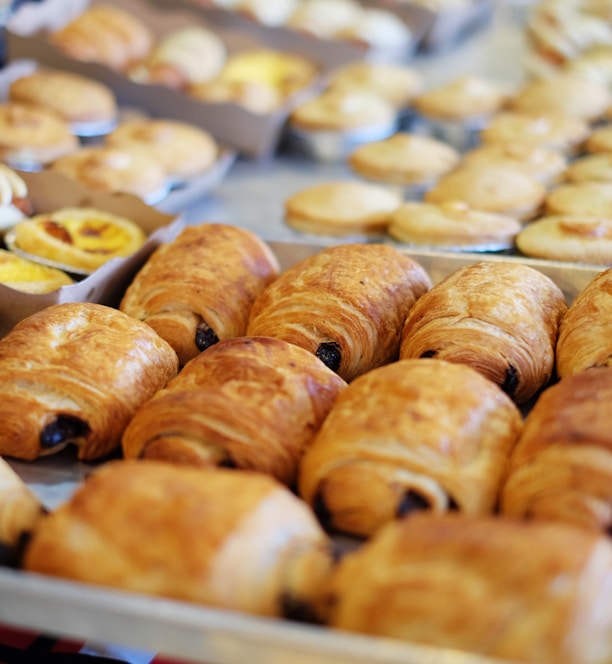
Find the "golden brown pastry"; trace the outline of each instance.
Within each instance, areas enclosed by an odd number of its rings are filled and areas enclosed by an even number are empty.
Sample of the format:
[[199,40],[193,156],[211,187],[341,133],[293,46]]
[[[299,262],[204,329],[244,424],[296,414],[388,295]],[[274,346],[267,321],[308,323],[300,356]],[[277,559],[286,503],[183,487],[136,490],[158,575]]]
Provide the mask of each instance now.
[[347,381],[367,371],[397,358],[401,328],[409,308],[432,286],[429,276],[419,264],[389,245],[353,243],[329,247],[295,264],[288,269],[257,298],[251,310],[247,331],[249,336],[272,336],[295,344],[315,354],[329,367]]
[[0,454],[30,460],[39,456],[56,452],[71,442],[77,446],[79,459],[88,460],[103,457],[118,447],[123,430],[139,406],[161,388],[176,374],[178,367],[176,354],[151,328],[110,307],[92,303],[65,303],[50,306],[20,321],[0,342]]
[[307,506],[281,484],[264,474],[211,469],[192,469],[149,460],[121,460],[107,463],[90,476],[71,499],[46,518],[36,530],[25,554],[24,567],[29,571],[261,615],[301,617],[307,614],[331,565],[329,541]]
[[32,491],[4,459],[0,456],[0,565],[14,565],[18,563],[21,551],[21,547],[27,537],[36,526],[38,522],[45,514],[46,510]]
[[400,360],[357,377],[341,394],[299,465],[299,493],[313,508],[326,528],[363,537],[371,536],[387,522],[423,510],[439,513],[455,509],[468,514],[485,514],[494,511],[509,455],[522,427],[521,415],[515,404],[499,387],[468,366],[432,359]]
[[61,270],[44,265],[41,265],[17,255],[10,251],[0,249],[0,283],[20,291],[30,293],[45,293],[53,291],[63,286],[72,284],[74,280]]
[[529,266],[508,261],[492,262],[483,261],[457,269],[433,287],[409,312],[403,328],[400,352],[400,358],[432,357],[470,365],[498,385],[518,403],[524,403],[549,381],[553,372],[559,323],[567,308],[563,293],[549,277]]
[[529,523],[493,517],[472,517],[448,514],[438,516],[420,515],[390,524],[372,541],[342,560],[329,585],[327,600],[330,607],[329,625],[336,628],[475,653],[508,661],[565,664],[607,664],[612,656],[612,606],[609,600],[609,588],[612,581],[612,546],[609,539],[565,524],[551,523]]
[[183,464],[203,466],[223,466],[264,472],[289,485],[293,484],[298,463],[346,383],[314,355],[299,347],[281,340],[267,337],[240,337],[221,341],[200,354],[188,363],[173,381],[139,409],[126,429],[122,440],[124,457],[155,458]]
[[176,350],[182,366],[206,348],[221,340],[244,335],[250,311],[257,296],[278,276],[279,266],[276,258],[267,245],[249,230],[228,225],[212,223],[186,227],[173,242],[158,248],[135,277],[122,298],[120,309],[129,315],[148,324]]
[[609,477],[612,472],[612,428],[610,424],[610,404],[612,400],[612,367],[602,367],[582,371],[564,378],[543,392],[527,416],[524,429],[513,454],[509,475],[502,492],[501,507],[503,513],[514,517],[566,521],[591,530],[612,532],[612,484]]
[[612,321],[612,267],[599,273],[577,296],[561,321],[556,349],[556,369],[558,376],[562,378],[593,367],[612,366],[612,339],[610,332]]

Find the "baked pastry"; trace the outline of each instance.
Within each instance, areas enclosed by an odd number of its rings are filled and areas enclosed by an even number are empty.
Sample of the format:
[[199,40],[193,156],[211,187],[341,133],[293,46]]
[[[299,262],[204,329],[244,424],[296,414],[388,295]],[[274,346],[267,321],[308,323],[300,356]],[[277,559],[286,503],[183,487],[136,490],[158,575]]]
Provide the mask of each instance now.
[[414,511],[429,510],[435,513],[456,510],[470,514],[487,514],[494,510],[509,456],[522,428],[522,416],[512,400],[496,385],[468,366],[432,359],[399,360],[358,377],[340,394],[311,446],[306,451],[299,468],[299,493],[313,508],[326,529],[363,537],[371,537],[385,524],[397,518],[409,517]]
[[128,148],[109,145],[92,145],[81,147],[75,151],[57,159],[49,166],[51,170],[60,173],[94,191],[106,193],[128,193],[139,197],[149,204],[155,204],[165,197],[168,192],[168,184],[166,172],[162,164],[152,158],[148,151],[132,147]]
[[240,337],[221,341],[191,360],[173,381],[139,409],[124,433],[122,443],[125,458],[152,458],[196,466],[222,466],[268,473],[287,485],[293,485],[299,461],[346,383],[320,360],[306,350],[282,340],[266,337]]
[[186,227],[173,241],[158,248],[135,276],[121,300],[120,309],[132,317],[147,323],[175,349],[182,365],[216,342],[245,334],[249,314],[255,298],[277,277],[279,270],[277,259],[266,244],[250,231],[238,227],[212,223]]
[[270,336],[293,343],[313,353],[348,382],[365,372],[396,359],[402,324],[410,308],[431,286],[430,278],[420,264],[389,245],[352,243],[328,247],[288,268],[256,300],[251,310],[247,330],[248,336]]
[[207,103],[233,103],[243,107],[250,112],[258,114],[270,114],[282,107],[286,100],[278,89],[267,83],[260,81],[235,81],[227,80],[221,77],[215,79],[190,86],[187,91],[188,95]]
[[363,45],[375,53],[386,52],[398,59],[406,55],[413,42],[413,37],[410,27],[401,18],[398,14],[381,7],[363,7],[350,23],[340,28],[334,35],[334,39],[343,39]]
[[565,524],[553,523],[524,523],[516,520],[491,517],[472,517],[448,514],[437,516],[419,515],[390,524],[371,542],[343,558],[331,579],[326,595],[329,612],[328,624],[334,628],[403,640],[451,650],[451,658],[464,659],[457,651],[481,655],[506,661],[575,664],[604,664],[612,654],[611,632],[612,618],[608,597],[612,560],[612,548],[609,539]]
[[428,357],[470,365],[498,385],[518,403],[524,403],[546,385],[553,374],[558,328],[567,306],[563,293],[551,278],[529,266],[509,261],[482,261],[459,268],[440,281],[408,311],[402,333],[400,355],[401,359]]
[[139,83],[158,84],[178,90],[183,90],[190,86],[213,79],[220,73],[227,59],[227,49],[222,39],[212,31],[199,25],[190,25],[172,31],[162,36],[153,46],[145,59],[132,67],[128,73],[132,79]]
[[286,23],[287,27],[324,39],[335,39],[340,31],[352,25],[361,16],[362,8],[356,0],[336,0],[332,3],[327,0],[302,0]]
[[608,475],[611,464],[612,430],[609,425],[609,404],[612,397],[612,366],[584,370],[567,376],[543,392],[527,416],[524,429],[513,454],[509,473],[502,492],[501,509],[503,514],[518,518],[556,520],[572,523],[591,530],[609,532],[612,527],[612,493]]
[[178,367],[176,353],[150,327],[108,306],[91,303],[65,303],[50,306],[21,320],[0,342],[0,454],[31,460],[39,456],[56,452],[70,443],[77,445],[79,460],[89,460],[103,457],[118,448],[123,430],[138,407],[166,384],[176,374]]
[[99,4],[89,8],[58,30],[50,34],[49,39],[54,46],[65,54],[77,60],[100,63],[114,70],[125,72],[133,63],[141,61],[147,56],[154,42],[154,38],[150,28],[131,12],[114,5]]
[[154,461],[120,460],[105,464],[88,477],[73,496],[40,523],[26,549],[23,566],[28,571],[266,616],[311,617],[318,594],[331,566],[330,542],[307,506],[281,484],[262,474],[222,470],[192,469]]
[[0,163],[0,232],[16,223],[33,212],[33,206],[30,200],[27,185],[23,179],[16,171],[5,164]]
[[608,153],[612,152],[612,125],[605,124],[593,129],[584,142],[584,152],[594,154],[601,153]]
[[76,150],[79,144],[69,125],[53,111],[40,107],[14,102],[0,103],[0,159],[9,166],[23,170],[37,170],[58,158]]
[[4,459],[0,456],[0,565],[17,565],[26,539],[47,511],[31,490]]
[[610,294],[612,285],[612,268],[602,271],[580,292],[571,305],[561,322],[556,349],[556,370],[559,377],[563,378],[593,367],[611,366],[612,362],[612,342],[609,332],[612,319],[612,298]]
[[426,246],[449,250],[483,250],[496,251],[512,248],[515,243],[515,238],[522,228],[521,222],[512,217],[486,212],[474,209],[462,202],[449,202],[438,205],[416,201],[406,201],[392,215],[387,229],[389,234],[398,241],[418,246]]
[[45,293],[53,291],[63,286],[72,284],[73,280],[64,271],[48,266],[39,264],[21,257],[10,251],[0,249],[0,283],[16,290],[29,293]]
[[564,63],[563,70],[571,75],[581,77],[609,87],[612,86],[612,39],[606,44],[592,47],[582,51],[579,56]]
[[90,208],[69,207],[60,209],[48,214],[40,214],[17,223],[12,230],[12,244],[15,249],[35,257],[40,258],[78,273],[88,273],[93,271],[115,257],[126,257],[136,252],[146,242],[146,234],[140,226],[129,219],[101,210]]
[[555,188],[548,193],[545,200],[545,210],[547,214],[554,215],[585,216],[612,218],[612,189],[608,183],[602,182],[581,182],[561,185]]
[[531,219],[538,214],[546,197],[547,189],[542,183],[515,167],[494,164],[486,165],[461,166],[441,177],[435,185],[423,195],[426,202],[438,204],[457,201],[462,201],[472,208],[496,214],[511,216],[523,221]]
[[523,254],[530,257],[606,266],[612,264],[612,219],[603,217],[562,215],[550,215],[532,221],[521,230],[516,237],[516,245]]
[[609,184],[612,183],[612,154],[606,153],[587,155],[576,159],[566,167],[562,174],[562,179],[568,182],[578,183],[585,182],[600,182]]
[[232,9],[264,25],[274,27],[282,26],[291,16],[300,3],[300,0],[275,0],[273,3],[268,0],[239,0],[233,4]]
[[108,86],[94,79],[71,72],[51,69],[40,69],[14,80],[9,87],[8,95],[10,101],[26,104],[32,104],[53,110],[69,124],[72,132],[78,135],[89,135],[104,134],[116,125],[118,113],[117,101],[114,93]]
[[320,183],[299,191],[287,198],[284,203],[286,224],[301,232],[339,237],[360,234],[370,235],[385,234],[392,213],[400,206],[402,199],[400,194],[380,186],[362,182],[346,180]]
[[176,120],[143,118],[123,121],[106,139],[107,144],[120,148],[136,148],[149,151],[153,159],[161,164],[169,177],[181,180],[197,176],[209,170],[215,164],[219,151],[218,145],[211,134],[197,126]]

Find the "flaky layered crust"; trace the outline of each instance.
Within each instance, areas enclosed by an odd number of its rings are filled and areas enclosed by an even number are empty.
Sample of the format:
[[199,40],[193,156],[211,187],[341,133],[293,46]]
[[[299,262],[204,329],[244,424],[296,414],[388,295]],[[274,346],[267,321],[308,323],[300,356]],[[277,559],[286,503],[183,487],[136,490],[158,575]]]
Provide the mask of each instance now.
[[438,513],[456,509],[469,514],[484,514],[493,511],[509,456],[523,425],[517,406],[499,388],[470,367],[431,359],[397,361],[359,377],[340,395],[300,465],[299,492],[314,508],[322,522],[331,529],[362,536],[371,535],[387,522],[423,509]]
[[501,387],[518,403],[525,402],[550,380],[553,371],[559,323],[567,308],[562,291],[549,277],[528,266],[503,261],[477,263],[458,269],[437,284],[410,309],[404,325],[400,350],[400,358],[432,357],[470,365]]
[[287,270],[258,297],[252,308],[247,330],[248,336],[272,336],[295,344],[315,354],[347,381],[371,369],[397,358],[401,328],[407,313],[417,299],[430,288],[431,282],[425,270],[415,261],[388,245],[355,243],[330,247],[297,263]]
[[609,598],[612,570],[612,547],[608,539],[564,524],[544,523],[524,523],[509,519],[452,515],[434,516],[423,515],[390,524],[368,544],[342,560],[329,587],[330,625],[337,628],[467,651],[511,661],[554,662],[561,664],[606,664],[612,655],[612,610]]
[[612,337],[609,332],[612,321],[612,267],[598,274],[578,295],[561,321],[556,349],[556,369],[560,377],[569,376],[591,367],[612,366]]
[[612,525],[612,433],[609,407],[612,402],[612,366],[581,371],[577,374],[568,376],[543,392],[527,417],[524,429],[514,452],[509,475],[503,490],[501,505],[503,512],[512,516],[533,519],[551,519],[568,522],[597,531],[609,531]]
[[293,484],[298,463],[346,383],[314,355],[299,347],[278,339],[259,337],[243,337],[222,341],[203,352],[187,364],[176,379],[139,409],[127,428],[123,437],[124,456],[164,459],[176,463],[204,466],[227,466],[255,470],[273,475],[282,482]]
[[300,607],[307,611],[331,565],[328,540],[308,508],[286,488],[262,474],[231,471],[181,468],[160,462],[131,460],[107,463],[87,479],[70,500],[45,519],[36,530],[24,558],[25,569],[59,577],[265,615],[280,615]]
[[138,407],[173,377],[178,369],[176,354],[151,328],[110,307],[91,303],[68,303],[50,306],[21,321],[0,342],[0,454],[29,459],[57,451],[69,443],[77,444],[79,458],[84,460],[102,457],[118,447],[123,430]]
[[257,296],[277,277],[279,270],[278,262],[266,244],[248,230],[221,224],[203,224],[185,228],[174,241],[156,250],[128,287],[119,308],[127,314],[148,324],[176,350],[182,366],[216,341],[245,335],[250,310]]

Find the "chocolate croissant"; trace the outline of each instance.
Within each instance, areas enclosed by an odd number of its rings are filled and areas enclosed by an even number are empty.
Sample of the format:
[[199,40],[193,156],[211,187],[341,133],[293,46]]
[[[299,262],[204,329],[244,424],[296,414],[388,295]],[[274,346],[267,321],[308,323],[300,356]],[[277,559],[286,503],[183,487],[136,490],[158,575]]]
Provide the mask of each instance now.
[[86,479],[70,499],[41,521],[25,550],[23,566],[26,570],[59,577],[262,615],[316,619],[311,610],[332,563],[330,542],[307,506],[281,484],[264,474],[216,469],[188,468],[151,460],[118,460],[106,463]]
[[[341,560],[332,577],[325,595],[329,609],[328,622],[334,628],[403,640],[515,662],[570,664],[604,664],[612,660],[612,604],[608,598],[612,577],[612,544],[608,538],[563,523],[529,523],[496,517],[448,515],[418,515],[413,518],[388,524],[373,540]],[[452,651],[448,661],[472,661]],[[433,654],[422,659],[436,661],[439,657]]]
[[432,357],[470,365],[497,384],[518,403],[525,403],[550,380],[554,369],[555,349],[560,321],[567,308],[563,292],[549,277],[534,269],[520,263],[483,261],[460,268],[436,284],[409,312],[403,328],[400,350],[400,358]]
[[203,352],[187,364],[173,381],[139,409],[125,431],[122,442],[125,457],[153,458],[193,465],[224,466],[255,470],[270,474],[286,484],[293,484],[298,463],[346,383],[312,354],[301,348],[278,339],[263,337],[242,337],[222,341]]
[[583,527],[612,534],[612,428],[610,424],[610,405],[612,401],[612,367],[601,367],[582,371],[564,378],[543,392],[527,416],[524,429],[513,454],[509,475],[502,492],[501,508],[504,513],[514,517],[533,519],[552,519],[570,522]]
[[79,460],[99,459],[119,447],[123,430],[139,406],[176,375],[178,364],[176,355],[170,346],[148,326],[108,306],[91,303],[64,303],[50,306],[20,321],[0,342],[0,454],[29,460],[57,451],[71,443],[77,445]]
[[519,409],[501,389],[469,366],[430,359],[400,360],[371,371],[354,380],[338,398],[310,448],[306,451],[299,468],[299,493],[313,508],[326,529],[367,537],[372,535],[385,523],[420,510],[437,512],[456,510],[470,514],[491,513],[496,506],[498,494],[512,448],[523,426]]
[[161,246],[154,252],[129,285],[120,304],[120,309],[129,315],[148,324],[176,350],[181,366],[219,340],[245,335],[250,310],[256,297],[278,276],[279,270],[277,259],[266,244],[250,231],[228,225],[212,223],[186,227],[173,242]]
[[561,322],[556,348],[556,369],[559,377],[565,377],[591,367],[612,366],[612,335],[610,331],[612,327],[612,267],[599,273],[578,295],[569,308]]
[[272,336],[295,344],[313,353],[346,381],[397,358],[402,324],[410,308],[431,286],[431,281],[422,266],[390,245],[354,243],[329,247],[295,264],[287,270],[258,297],[252,308],[247,329],[249,336]]

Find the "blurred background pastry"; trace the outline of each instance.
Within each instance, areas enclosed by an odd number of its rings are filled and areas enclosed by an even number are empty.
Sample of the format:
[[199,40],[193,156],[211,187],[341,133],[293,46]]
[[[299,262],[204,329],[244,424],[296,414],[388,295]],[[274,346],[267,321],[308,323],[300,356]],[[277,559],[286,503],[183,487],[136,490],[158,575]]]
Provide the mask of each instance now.
[[33,212],[33,207],[28,195],[28,189],[27,185],[21,176],[14,170],[5,164],[0,163],[0,237],[5,230]]

